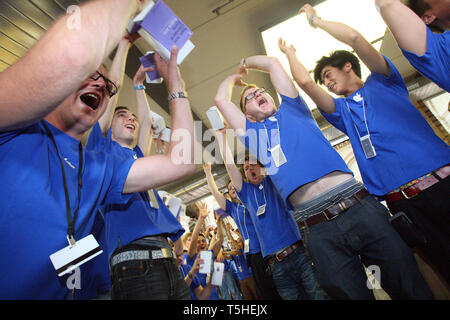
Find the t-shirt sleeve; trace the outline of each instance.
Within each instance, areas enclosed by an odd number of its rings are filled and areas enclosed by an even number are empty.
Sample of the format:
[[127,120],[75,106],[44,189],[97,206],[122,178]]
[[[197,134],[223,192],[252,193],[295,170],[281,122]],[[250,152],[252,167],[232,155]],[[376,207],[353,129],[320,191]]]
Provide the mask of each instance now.
[[313,116],[308,106],[302,97],[299,95],[295,98],[291,98],[280,94],[281,99],[280,112],[284,113],[285,109],[292,109],[291,111],[295,112],[299,112],[304,116],[311,119],[312,120],[314,120]]
[[88,137],[88,139],[86,144],[86,148],[87,150],[100,151],[104,151],[106,146],[106,140],[102,133],[99,123],[97,122],[92,129]]
[[411,64],[415,68],[426,77],[433,81],[448,92],[450,89],[450,81],[449,77],[450,69],[450,30],[442,34],[433,33],[428,27],[427,29],[427,37],[426,44],[427,48],[425,54],[421,56],[419,56],[414,53],[407,50],[401,49],[402,53]]
[[342,108],[345,107],[346,109],[345,100],[342,98],[333,98],[333,99],[335,106],[335,111],[332,113],[326,113],[322,111],[319,109],[320,112],[327,121],[342,132],[347,133],[347,131],[344,122],[342,118]]
[[108,155],[112,170],[113,170],[111,183],[106,199],[106,203],[126,203],[133,195],[133,193],[126,194],[122,192],[129,172],[135,160],[131,158],[123,158],[116,156]]

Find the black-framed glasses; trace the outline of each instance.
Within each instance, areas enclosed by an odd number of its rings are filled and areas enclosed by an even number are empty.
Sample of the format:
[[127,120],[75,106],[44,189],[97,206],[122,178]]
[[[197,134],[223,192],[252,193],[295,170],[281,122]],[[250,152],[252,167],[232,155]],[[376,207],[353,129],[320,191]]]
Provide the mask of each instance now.
[[95,81],[96,81],[100,78],[102,78],[104,80],[105,86],[110,98],[117,94],[118,90],[117,86],[110,80],[108,78],[98,71],[91,76],[89,78]]
[[244,100],[245,100],[245,101],[244,105],[248,104],[247,103],[258,95],[263,93],[266,92],[264,87],[262,87],[258,89],[251,93],[246,96]]

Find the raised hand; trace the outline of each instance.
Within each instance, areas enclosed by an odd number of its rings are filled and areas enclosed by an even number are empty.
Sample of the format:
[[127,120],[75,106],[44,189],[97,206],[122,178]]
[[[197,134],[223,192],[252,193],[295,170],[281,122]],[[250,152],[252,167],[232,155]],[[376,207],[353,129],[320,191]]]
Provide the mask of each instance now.
[[295,54],[296,50],[294,46],[292,44],[289,46],[286,45],[286,41],[282,38],[280,36],[278,43],[279,48],[281,51],[282,52],[287,55],[290,54]]
[[154,70],[154,67],[144,68],[142,64],[136,73],[133,79],[133,80],[135,84],[138,83],[142,84],[144,81],[146,77],[146,72],[150,72]]
[[203,163],[203,169],[206,175],[207,174],[211,174],[211,163],[209,162],[207,163]]

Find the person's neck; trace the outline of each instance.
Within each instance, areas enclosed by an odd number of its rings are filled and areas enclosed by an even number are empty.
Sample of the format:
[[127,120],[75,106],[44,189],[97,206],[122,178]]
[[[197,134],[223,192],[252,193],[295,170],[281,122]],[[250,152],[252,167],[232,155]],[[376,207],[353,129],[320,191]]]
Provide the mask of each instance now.
[[46,121],[66,134],[77,140],[81,141],[82,137],[87,130],[84,130],[78,126],[77,127],[77,123],[70,123],[66,121],[56,112],[53,112],[48,115],[45,118]]
[[355,79],[350,83],[350,84],[347,90],[345,91],[344,96],[347,97],[351,95],[358,90],[364,86],[364,81],[363,81],[359,78]]
[[116,139],[113,136],[112,140],[116,142],[121,146],[125,148],[134,149],[133,140],[129,141],[130,140]]

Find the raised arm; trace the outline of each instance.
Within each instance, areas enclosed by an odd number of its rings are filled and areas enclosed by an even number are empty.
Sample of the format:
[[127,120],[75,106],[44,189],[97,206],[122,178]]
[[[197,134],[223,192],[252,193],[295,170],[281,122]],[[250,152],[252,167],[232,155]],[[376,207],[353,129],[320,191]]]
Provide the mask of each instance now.
[[276,91],[280,94],[284,95],[288,97],[295,98],[298,96],[298,92],[288,74],[281,64],[277,58],[263,55],[257,55],[242,59],[238,69],[241,74],[247,74],[248,69],[253,69],[269,73],[271,81]]
[[217,222],[217,232],[214,239],[211,244],[210,249],[210,251],[211,249],[216,257],[222,248],[222,245],[224,240],[224,236],[222,222],[222,218],[220,217],[219,216],[216,222]]
[[[163,155],[156,155],[140,158],[134,162],[129,172],[123,191],[125,193],[130,193],[144,191],[178,180],[195,173],[196,169],[194,162],[194,125],[189,103],[188,98],[177,98],[170,100],[169,105],[172,118],[172,126],[171,137],[167,153]],[[159,74],[164,78],[169,94],[185,91],[185,84],[180,74],[176,61],[178,50],[175,46],[171,53],[171,57],[168,63],[156,53],[155,56],[155,63]]]
[[414,53],[419,56],[424,55],[427,49],[426,46],[426,34],[427,32],[425,23],[409,8],[398,0],[376,0],[375,2],[383,19],[391,31],[400,48]]
[[224,79],[221,84],[220,84],[214,100],[216,105],[224,117],[225,119],[234,130],[238,130],[245,131],[246,127],[246,117],[238,107],[231,101],[232,95],[232,91],[235,86],[244,86],[245,84],[242,80],[242,74],[233,74]]
[[[126,62],[129,50],[135,40],[135,37],[128,34],[128,32],[125,32],[125,36],[123,36],[119,43],[110,69],[108,75],[109,79],[114,82],[120,91],[123,81],[125,70]],[[103,134],[105,135],[111,124],[111,123],[116,105],[117,105],[119,94],[116,94],[109,102],[106,110],[100,118],[98,122]]]
[[27,53],[13,65],[0,74],[0,131],[5,131],[21,128],[39,121],[52,111],[68,96],[79,87],[81,83],[95,71],[118,43],[124,32],[129,19],[138,12],[146,0],[98,0],[88,2],[80,6],[79,16],[81,20],[78,28],[71,23],[72,16],[66,15],[59,19]]
[[296,54],[296,50],[293,45],[287,46],[285,41],[280,37],[278,44],[280,49],[286,56],[288,60],[290,67],[291,72],[294,79],[299,86],[314,102],[320,110],[326,113],[332,113],[335,111],[335,107],[334,102],[332,97],[312,79],[309,73],[302,63],[299,60]]
[[206,163],[204,164],[203,165],[203,170],[204,170],[207,181],[207,183],[212,194],[216,201],[219,205],[222,210],[226,210],[226,198],[222,195],[218,189],[211,171],[211,165],[210,163]]
[[299,14],[304,13],[306,14],[308,21],[312,27],[320,28],[329,34],[337,40],[346,44],[353,48],[355,52],[371,72],[379,73],[388,76],[390,72],[389,66],[381,54],[357,31],[345,24],[338,22],[324,20],[318,17],[314,8],[310,4],[306,4],[299,10]]
[[241,174],[234,161],[234,158],[229,147],[227,141],[225,128],[220,130],[216,131],[216,135],[219,146],[220,151],[228,174],[234,187],[237,192],[240,192],[242,188],[243,178]]
[[[153,136],[152,123],[152,115],[146,94],[145,90],[141,89],[136,90],[137,114],[139,122],[139,133],[138,137],[137,144],[142,151],[145,156],[148,156],[150,153],[150,149]],[[146,76],[146,72],[152,71],[154,68],[145,68],[141,65],[139,69],[135,75],[133,79],[133,83],[135,87],[143,86],[144,81]]]
[[193,231],[189,248],[188,249],[188,254],[190,258],[193,258],[194,256],[197,252],[197,242],[200,231],[204,221],[208,215],[209,214],[208,209],[205,203],[201,203],[198,207],[199,210],[198,219]]

